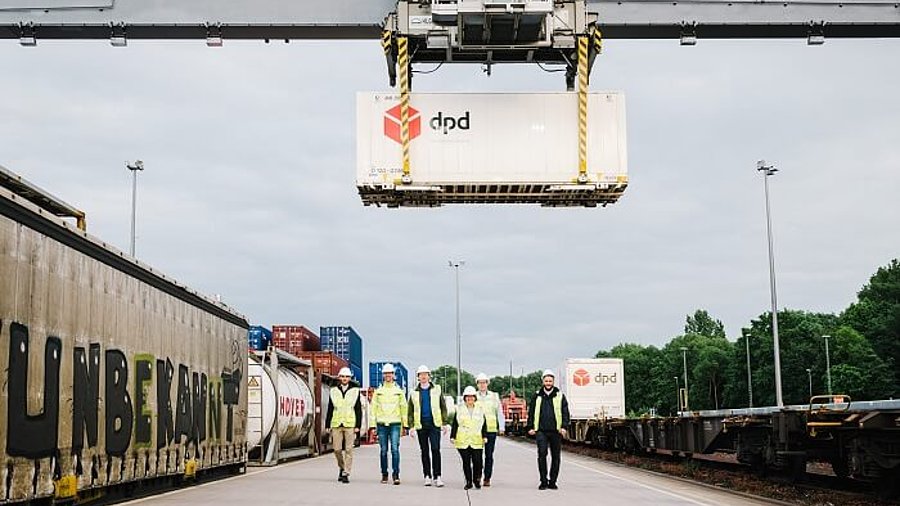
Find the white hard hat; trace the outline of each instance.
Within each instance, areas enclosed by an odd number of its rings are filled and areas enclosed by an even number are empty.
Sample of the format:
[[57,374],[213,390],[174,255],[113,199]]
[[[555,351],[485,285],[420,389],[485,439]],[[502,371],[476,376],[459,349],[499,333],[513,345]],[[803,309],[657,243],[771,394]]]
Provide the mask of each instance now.
[[351,371],[348,367],[345,367],[341,368],[337,376],[341,376],[352,377],[353,375]]
[[395,371],[394,365],[392,363],[388,363],[383,366],[382,370],[382,374],[389,373],[394,373]]
[[554,378],[555,380],[555,375],[553,371],[549,369],[544,370],[544,371],[542,375],[542,379],[545,377],[549,376]]
[[416,372],[417,376],[419,374],[426,373],[430,374],[431,370],[425,365],[421,365],[417,368]]
[[476,389],[472,386],[467,386],[464,390],[462,395],[464,396],[462,397],[471,396],[476,396],[477,394]]
[[489,377],[484,373],[479,373],[476,379],[476,382],[481,381],[489,381]]

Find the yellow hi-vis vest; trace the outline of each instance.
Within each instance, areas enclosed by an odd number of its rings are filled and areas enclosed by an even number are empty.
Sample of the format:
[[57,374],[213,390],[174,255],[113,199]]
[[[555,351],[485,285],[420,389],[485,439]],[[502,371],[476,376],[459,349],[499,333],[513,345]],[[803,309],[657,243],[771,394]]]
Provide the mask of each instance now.
[[[562,394],[559,391],[553,399],[553,405],[556,423],[556,429],[558,430],[562,428]],[[541,413],[542,396],[537,394],[535,402],[533,426],[534,430],[539,430],[539,426]]]
[[455,441],[455,448],[460,449],[468,448],[481,449],[484,445],[484,439],[482,433],[482,428],[485,423],[485,415],[482,407],[477,401],[471,412],[468,407],[464,404],[458,407],[456,411],[456,419],[458,426]]
[[[432,417],[435,427],[439,427],[443,426],[443,421],[441,413],[440,404],[442,401],[442,392],[439,385],[432,384],[429,390]],[[420,390],[414,390],[411,395],[411,399],[413,406],[413,427],[417,430],[422,429],[421,414],[422,409],[421,405]]]
[[356,416],[354,408],[360,396],[359,388],[349,386],[345,396],[343,395],[339,387],[335,386],[330,389],[330,398],[333,408],[331,424],[331,428],[345,427],[346,428],[355,428],[356,424]]
[[484,396],[479,392],[477,396],[478,402],[482,404],[485,415],[487,430],[490,433],[497,433],[499,428],[498,413],[500,405],[499,395],[496,392],[488,391]]
[[385,384],[376,389],[373,396],[372,403],[372,415],[369,426],[374,427],[378,425],[402,424],[405,428],[408,424],[407,415],[408,407],[404,392],[395,383]]

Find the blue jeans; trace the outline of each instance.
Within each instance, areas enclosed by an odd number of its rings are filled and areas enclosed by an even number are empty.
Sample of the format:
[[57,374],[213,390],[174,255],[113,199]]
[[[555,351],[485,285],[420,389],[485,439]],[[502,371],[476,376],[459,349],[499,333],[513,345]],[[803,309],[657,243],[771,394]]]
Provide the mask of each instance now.
[[377,425],[377,431],[380,448],[380,456],[381,472],[383,476],[388,474],[388,464],[387,460],[388,444],[390,443],[392,458],[393,477],[399,477],[400,455],[399,450],[401,427],[399,423],[388,425]]
[[485,458],[484,465],[484,479],[491,480],[494,461],[493,456],[497,437],[497,433],[487,433],[487,441],[484,448],[484,454]]

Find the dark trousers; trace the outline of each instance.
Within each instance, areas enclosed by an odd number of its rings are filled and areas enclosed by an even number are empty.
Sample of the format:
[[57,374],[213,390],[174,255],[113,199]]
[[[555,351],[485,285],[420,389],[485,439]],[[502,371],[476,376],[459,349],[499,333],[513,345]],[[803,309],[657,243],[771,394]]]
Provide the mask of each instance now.
[[[536,441],[538,449],[538,465],[540,477],[541,484],[556,484],[560,468],[561,436],[557,431],[538,431],[536,435]],[[548,480],[547,465],[546,459],[549,447],[551,458],[551,464]]]
[[494,460],[493,456],[497,437],[497,433],[487,433],[487,441],[484,450],[484,478],[490,480],[492,475]]
[[483,463],[482,448],[459,448],[458,450],[462,460],[463,470],[467,485],[470,484],[474,481],[480,482],[482,477]]
[[423,423],[422,428],[416,431],[420,448],[423,471],[423,477],[436,478],[441,477],[441,452],[440,448],[441,440],[441,429],[431,424]]

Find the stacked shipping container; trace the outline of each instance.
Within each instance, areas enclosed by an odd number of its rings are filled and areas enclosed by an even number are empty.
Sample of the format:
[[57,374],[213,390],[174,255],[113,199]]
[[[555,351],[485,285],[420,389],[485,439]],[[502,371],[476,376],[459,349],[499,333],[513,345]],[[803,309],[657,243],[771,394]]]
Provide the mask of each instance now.
[[249,348],[253,350],[264,351],[268,348],[272,341],[272,332],[266,328],[261,326],[250,326],[248,333]]
[[362,366],[363,348],[361,336],[350,326],[324,326],[320,328],[321,344],[321,350],[330,351],[347,361],[355,379],[361,384],[363,383]]
[[272,334],[272,344],[277,347],[293,355],[298,356],[300,352],[321,351],[320,339],[315,333],[304,326],[300,325],[273,325]]
[[315,372],[333,376],[337,376],[341,368],[348,367],[347,362],[333,353],[326,351],[302,351],[295,354],[298,358],[312,362]]

